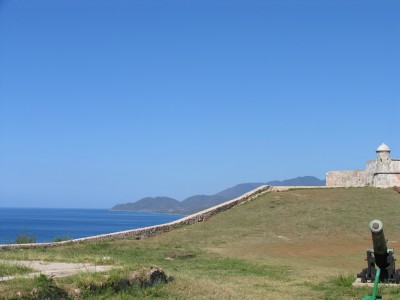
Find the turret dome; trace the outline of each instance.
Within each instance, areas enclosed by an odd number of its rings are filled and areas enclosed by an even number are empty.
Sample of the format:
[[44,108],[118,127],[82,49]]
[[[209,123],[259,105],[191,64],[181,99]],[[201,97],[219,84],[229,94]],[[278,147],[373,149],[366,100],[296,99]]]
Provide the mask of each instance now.
[[377,148],[376,152],[390,152],[390,148],[385,144],[383,143]]

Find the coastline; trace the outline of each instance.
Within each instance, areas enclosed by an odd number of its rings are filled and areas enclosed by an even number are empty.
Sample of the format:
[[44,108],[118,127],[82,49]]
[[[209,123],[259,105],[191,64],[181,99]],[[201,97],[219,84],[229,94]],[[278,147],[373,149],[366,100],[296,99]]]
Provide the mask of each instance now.
[[163,212],[155,212],[143,210],[135,211],[137,210],[118,210],[108,209],[108,211],[113,212],[132,212],[149,213],[154,214],[171,215],[175,215],[188,216],[191,214],[181,214],[177,213]]
[[141,212],[111,211],[107,209],[82,209],[70,208],[66,209],[30,208],[4,208],[0,210],[0,244],[12,244],[17,242],[30,242],[40,243],[81,238],[140,228],[167,223],[173,221],[183,218],[186,215],[177,215]]
[[271,186],[263,185],[241,196],[218,205],[199,212],[179,219],[175,221],[163,224],[129,230],[106,234],[99,235],[58,242],[39,243],[21,244],[0,244],[0,250],[9,249],[45,248],[50,247],[54,247],[66,245],[77,244],[84,242],[92,242],[110,240],[131,238],[138,239],[143,239],[159,233],[167,232],[183,225],[190,225],[195,223],[204,221],[212,216],[255,198],[264,193],[270,191]]

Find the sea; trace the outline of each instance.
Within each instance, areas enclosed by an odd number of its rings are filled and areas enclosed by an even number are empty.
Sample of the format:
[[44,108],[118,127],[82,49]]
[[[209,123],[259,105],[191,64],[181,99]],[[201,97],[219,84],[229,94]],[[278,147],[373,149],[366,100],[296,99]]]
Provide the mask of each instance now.
[[62,238],[72,239],[110,233],[161,224],[177,220],[185,216],[182,215],[120,211],[112,211],[104,209],[65,209],[43,208],[0,208],[0,244],[14,243],[17,237],[24,233],[28,237],[33,237],[38,242],[50,242],[58,238]]

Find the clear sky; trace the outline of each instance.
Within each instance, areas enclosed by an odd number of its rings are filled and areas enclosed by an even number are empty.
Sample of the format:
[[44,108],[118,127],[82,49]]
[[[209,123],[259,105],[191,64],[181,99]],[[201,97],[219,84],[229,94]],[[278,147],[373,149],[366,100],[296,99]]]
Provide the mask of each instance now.
[[177,0],[57,0],[0,0],[0,207],[91,207],[107,208],[119,203],[134,201],[146,196],[168,196],[181,200],[195,194],[211,194],[239,183],[287,179],[298,176],[313,175],[322,179],[328,170],[363,169],[367,160],[375,158],[375,150],[383,141],[392,148],[392,157],[400,157],[400,1],[338,0],[332,1],[310,0],[203,0],[199,1]]

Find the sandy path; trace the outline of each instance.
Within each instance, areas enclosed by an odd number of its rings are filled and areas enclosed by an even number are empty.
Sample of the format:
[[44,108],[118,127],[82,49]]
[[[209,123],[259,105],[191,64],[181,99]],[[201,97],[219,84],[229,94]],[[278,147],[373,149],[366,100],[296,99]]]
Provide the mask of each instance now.
[[94,265],[86,263],[68,263],[54,262],[32,261],[22,261],[0,260],[0,262],[10,264],[16,264],[28,267],[37,271],[26,275],[16,276],[12,276],[0,277],[0,282],[10,280],[19,277],[32,277],[36,276],[40,274],[44,274],[48,276],[57,277],[65,277],[70,276],[76,274],[80,272],[100,272],[110,270],[116,266],[104,265]]

